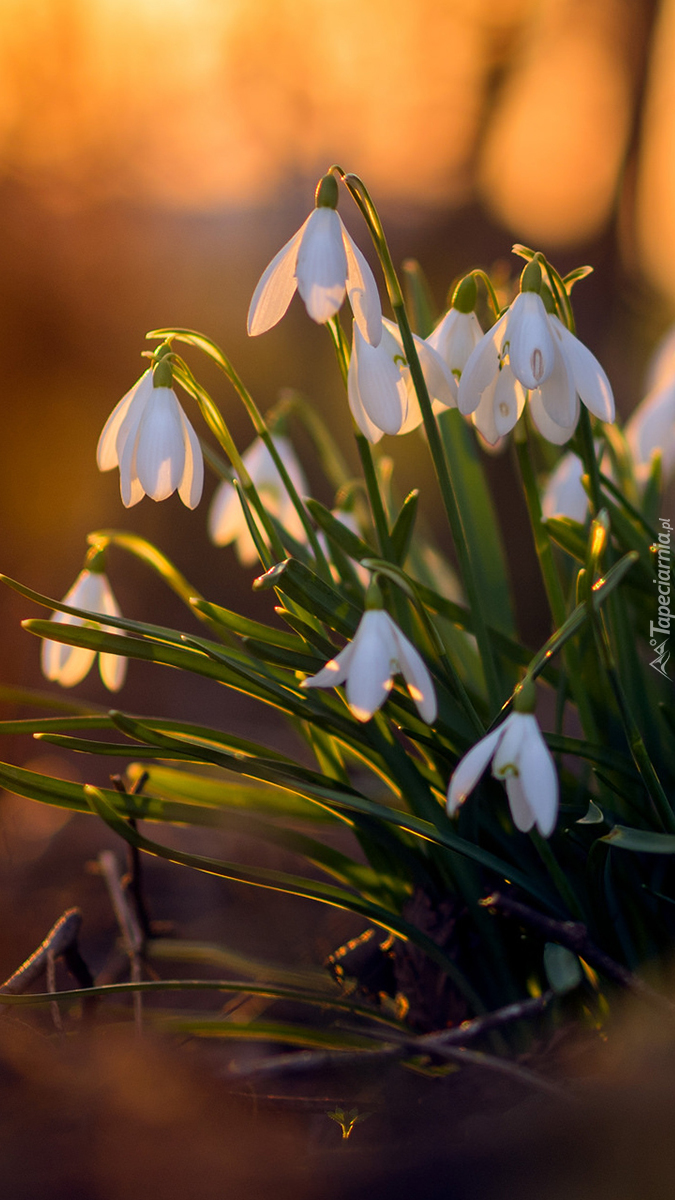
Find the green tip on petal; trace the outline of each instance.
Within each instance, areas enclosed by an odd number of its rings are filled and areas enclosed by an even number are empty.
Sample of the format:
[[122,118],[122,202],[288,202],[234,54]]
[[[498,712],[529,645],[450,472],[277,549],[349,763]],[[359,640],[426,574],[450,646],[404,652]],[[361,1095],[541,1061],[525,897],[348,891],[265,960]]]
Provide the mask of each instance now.
[[533,679],[528,675],[523,680],[516,692],[514,698],[514,710],[519,713],[530,714],[534,712],[536,707],[536,688]]
[[520,281],[520,288],[521,292],[533,292],[540,293],[542,284],[542,274],[540,264],[536,257],[527,264],[522,273]]
[[324,207],[336,209],[338,205],[339,193],[338,183],[334,175],[329,174],[322,177],[317,186],[315,194],[315,207]]
[[167,388],[171,388],[173,383],[173,373],[171,365],[167,358],[162,357],[155,365],[153,371],[153,386],[156,388],[162,387]]
[[475,277],[471,274],[462,279],[455,289],[452,299],[452,307],[462,313],[467,314],[474,311],[477,299],[477,287]]

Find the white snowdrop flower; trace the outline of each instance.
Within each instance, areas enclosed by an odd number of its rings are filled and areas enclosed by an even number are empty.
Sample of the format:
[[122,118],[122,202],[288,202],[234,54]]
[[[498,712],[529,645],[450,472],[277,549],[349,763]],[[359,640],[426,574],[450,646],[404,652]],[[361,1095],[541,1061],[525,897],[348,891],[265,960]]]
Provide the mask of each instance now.
[[512,711],[502,725],[482,739],[463,757],[451,777],[447,798],[447,812],[452,816],[476,785],[488,764],[492,760],[492,775],[505,783],[513,822],[518,830],[526,833],[535,825],[542,836],[547,837],[553,832],[557,818],[559,787],[555,764],[532,712]]
[[368,608],[362,617],[353,640],[316,674],[302,681],[301,687],[335,687],[345,683],[347,702],[352,713],[360,722],[368,721],[385,702],[393,685],[393,676],[400,671],[403,675],[410,695],[414,701],[423,720],[431,725],[436,717],[437,707],[434,686],[429,672],[420,654],[404,635],[386,611],[380,608]]
[[439,322],[426,340],[427,344],[437,351],[456,378],[460,376],[471,354],[483,336],[483,332],[475,312],[463,312],[453,306]]
[[583,524],[586,518],[589,504],[588,497],[581,483],[584,467],[580,457],[569,451],[561,457],[549,478],[542,496],[542,513],[544,521],[554,517],[566,517]]
[[649,475],[652,456],[657,449],[661,452],[663,477],[666,481],[675,471],[675,370],[670,378],[649,393],[633,412],[625,427],[626,439],[634,461],[638,480],[643,483]]
[[[520,293],[490,331],[484,335],[469,357],[460,379],[458,406],[463,415],[475,414],[475,422],[484,437],[494,445],[496,429],[502,436],[514,426],[522,410],[525,390],[530,391],[530,410],[535,424],[544,437],[557,444],[567,441],[574,431],[579,417],[579,399],[600,420],[612,422],[615,414],[613,395],[607,376],[595,357],[562,323],[555,314],[548,314],[540,293],[541,269],[534,259],[523,272]],[[508,368],[509,374],[500,382],[496,377]],[[481,410],[481,401],[487,391],[488,396]],[[509,386],[516,395],[508,398]]]
[[[348,398],[351,411],[360,430],[369,441],[376,443],[383,434],[402,434],[410,432],[421,424],[423,418],[403,349],[398,328],[394,322],[383,319],[381,341],[377,347],[369,346],[354,323],[353,342],[348,375]],[[457,384],[449,368],[435,349],[425,340],[413,335],[421,367],[435,412],[456,405]]]
[[[305,530],[267,447],[260,437],[256,439],[242,455],[242,460],[266,510],[278,520],[293,538],[304,543],[306,539]],[[239,561],[246,567],[258,563],[258,554],[246,520],[238,494],[231,483],[224,481],[216,488],[209,512],[208,525],[209,536],[216,545],[234,544]],[[308,493],[307,483],[290,441],[284,436],[274,436],[273,442],[299,496]]]
[[203,485],[203,458],[199,441],[171,386],[171,371],[168,363],[161,358],[153,370],[147,370],[117,405],[103,428],[97,447],[97,464],[102,472],[119,466],[121,498],[125,507],[131,507],[140,501],[146,494],[156,501],[164,500],[176,490],[184,504],[191,509],[195,508],[201,497]]
[[327,175],[319,182],[316,194],[316,207],[301,227],[269,264],[256,287],[249,309],[247,327],[250,336],[259,335],[271,328],[283,317],[297,288],[310,317],[319,323],[325,323],[339,311],[347,293],[354,316],[365,339],[373,346],[378,345],[381,334],[381,306],[376,281],[365,258],[346,230],[337,211],[338,185],[334,175]]
[[[49,640],[44,640],[41,649],[41,666],[43,674],[50,680],[58,682],[62,687],[73,687],[87,675],[96,657],[96,651]],[[104,615],[119,617],[121,613],[105,573],[84,568],[63,600],[64,604]],[[98,656],[100,676],[105,686],[112,691],[117,691],[123,686],[128,662],[125,657],[101,652]],[[118,629],[57,611],[51,618],[52,622],[103,629],[110,633],[121,633]]]
[[675,325],[665,333],[658,343],[650,359],[647,370],[645,384],[645,392],[650,393],[660,389],[675,379]]

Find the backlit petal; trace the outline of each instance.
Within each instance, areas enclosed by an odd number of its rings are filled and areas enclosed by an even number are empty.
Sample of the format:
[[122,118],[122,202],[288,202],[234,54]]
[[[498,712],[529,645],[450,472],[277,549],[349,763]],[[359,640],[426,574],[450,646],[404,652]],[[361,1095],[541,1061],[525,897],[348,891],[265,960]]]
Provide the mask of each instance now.
[[456,375],[461,375],[473,350],[479,343],[483,335],[481,327],[475,313],[463,313],[452,307],[425,341],[439,353],[451,371]]
[[626,425],[625,432],[627,441],[636,466],[644,468],[648,467],[654,450],[661,450],[663,473],[667,479],[675,468],[675,381],[672,380],[663,387],[650,393],[634,411]]
[[354,317],[365,339],[373,346],[379,345],[382,333],[382,313],[379,293],[374,276],[367,261],[344,227],[342,225],[342,234],[347,260],[347,293]]
[[249,308],[247,322],[247,329],[249,336],[258,336],[275,325],[285,313],[296,290],[296,265],[300,244],[309,219],[309,216],[296,234],[284,245],[265,270],[255,289]]
[[578,410],[578,400],[572,372],[567,358],[561,350],[560,344],[556,341],[554,345],[554,366],[549,376],[538,389],[544,409],[553,422],[562,428],[572,427],[575,415]]
[[117,404],[105,424],[98,441],[97,450],[97,465],[101,471],[107,471],[118,465],[121,448],[117,445],[119,432],[132,404],[136,410],[140,406],[141,413],[148,395],[152,380],[149,368]]
[[613,422],[615,418],[615,407],[612,389],[606,374],[601,365],[589,349],[566,328],[554,315],[549,318],[561,337],[563,351],[572,374],[576,390],[581,400],[593,415],[606,422]]
[[145,493],[156,501],[164,500],[175,491],[183,475],[185,460],[185,448],[178,402],[171,388],[160,387],[153,389],[153,394],[149,399],[142,417],[136,440],[136,469],[139,481]]
[[190,509],[194,509],[198,504],[202,495],[204,476],[204,468],[203,457],[198,437],[179,403],[178,412],[182,427],[185,452],[185,463],[182,477],[178,487],[179,495],[183,503]]
[[535,816],[529,805],[526,793],[519,775],[514,775],[504,778],[511,814],[515,827],[522,832],[529,832],[535,824]]
[[354,641],[351,641],[315,675],[308,677],[301,682],[300,686],[304,688],[315,687],[328,687],[341,685],[345,680],[351,665],[354,654]]
[[542,497],[542,515],[545,520],[557,516],[564,516],[583,524],[588,510],[588,497],[581,484],[581,479],[584,469],[581,458],[569,451],[559,461],[549,479]]
[[324,323],[337,313],[344,300],[347,274],[347,257],[342,236],[342,224],[336,210],[326,207],[319,207],[314,210],[307,221],[297,256],[296,269],[297,286],[310,317],[319,323]]
[[358,327],[354,322],[353,347],[350,368],[363,407],[371,422],[379,429],[388,434],[398,433],[407,415],[408,401],[405,380],[397,363],[393,361],[394,356],[401,353],[395,339],[384,329],[379,347],[372,347],[363,337]]
[[395,624],[391,620],[392,632],[396,645],[399,668],[405,679],[410,696],[414,701],[423,720],[430,724],[434,723],[437,713],[437,704],[434,686],[430,673],[420,654]]
[[349,668],[346,683],[347,702],[354,716],[360,721],[364,722],[370,719],[386,700],[391,690],[393,672],[396,668],[396,645],[391,628],[391,620],[384,610],[367,610],[362,618],[353,644],[354,652]]
[[127,669],[127,658],[122,655],[104,654],[99,654],[99,671],[102,681],[108,690],[115,692],[121,689],[125,681]]
[[573,424],[568,427],[561,427],[552,420],[544,407],[539,389],[530,393],[530,413],[535,425],[543,437],[554,444],[564,444],[571,438],[575,430],[579,412],[579,403],[577,398],[575,404],[575,416]]
[[469,793],[475,787],[491,759],[504,731],[504,726],[500,726],[478,742],[460,761],[451,778],[448,790],[447,801],[447,811],[451,816],[464,801]]
[[539,831],[543,837],[548,837],[553,831],[557,819],[559,786],[555,764],[534,716],[529,714],[522,714],[527,723],[524,731],[519,762],[519,777],[529,806],[534,816]]
[[554,365],[554,341],[549,327],[547,314],[541,297],[536,292],[522,292],[515,298],[508,312],[506,335],[509,345],[509,359],[514,374],[527,389],[537,388],[549,377]]
[[482,394],[494,379],[499,369],[501,348],[506,326],[508,312],[498,320],[491,330],[482,337],[468,359],[460,380],[458,394],[458,408],[463,415],[470,415],[477,408]]

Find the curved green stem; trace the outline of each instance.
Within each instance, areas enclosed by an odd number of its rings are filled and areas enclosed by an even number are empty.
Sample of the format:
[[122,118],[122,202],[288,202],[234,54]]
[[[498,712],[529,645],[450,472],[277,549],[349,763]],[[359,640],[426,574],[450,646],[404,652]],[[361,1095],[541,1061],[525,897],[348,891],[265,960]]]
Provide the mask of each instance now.
[[342,175],[346,185],[365,218],[381,263],[393,312],[399,328],[405,356],[420,405],[429,446],[457,554],[469,604],[474,618],[476,638],[483,667],[490,704],[494,712],[500,707],[501,699],[496,664],[487,628],[480,592],[477,586],[470,553],[457,500],[445,457],[431,402],[410,327],[401,289],[378,213],[363,182],[356,175]]

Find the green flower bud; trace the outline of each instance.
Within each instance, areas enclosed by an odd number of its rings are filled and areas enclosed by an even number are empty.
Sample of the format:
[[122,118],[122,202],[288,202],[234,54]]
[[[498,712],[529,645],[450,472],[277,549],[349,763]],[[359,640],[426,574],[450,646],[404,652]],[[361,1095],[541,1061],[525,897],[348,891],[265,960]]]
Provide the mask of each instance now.
[[106,568],[106,550],[99,546],[94,546],[89,549],[85,558],[84,568],[94,574],[105,574]]
[[383,608],[383,598],[381,590],[375,578],[373,578],[367,588],[365,598],[365,607],[366,611],[370,610]]
[[477,287],[475,277],[471,274],[463,278],[456,287],[452,299],[452,307],[465,314],[470,313],[474,311],[477,299]]
[[546,283],[542,283],[540,293],[547,314],[552,315],[557,315],[557,307],[552,292]]
[[527,264],[522,273],[520,281],[520,288],[521,292],[540,292],[542,284],[542,274],[540,264],[536,257]]
[[167,358],[162,357],[156,364],[153,369],[153,386],[156,388],[162,387],[171,388],[173,383],[173,373],[171,365]]
[[338,205],[339,193],[338,182],[333,174],[329,174],[322,177],[317,186],[315,194],[315,207],[324,207],[336,209]]
[[534,712],[536,707],[536,689],[535,684],[531,676],[527,675],[521,683],[515,694],[513,704],[515,712],[530,714]]

